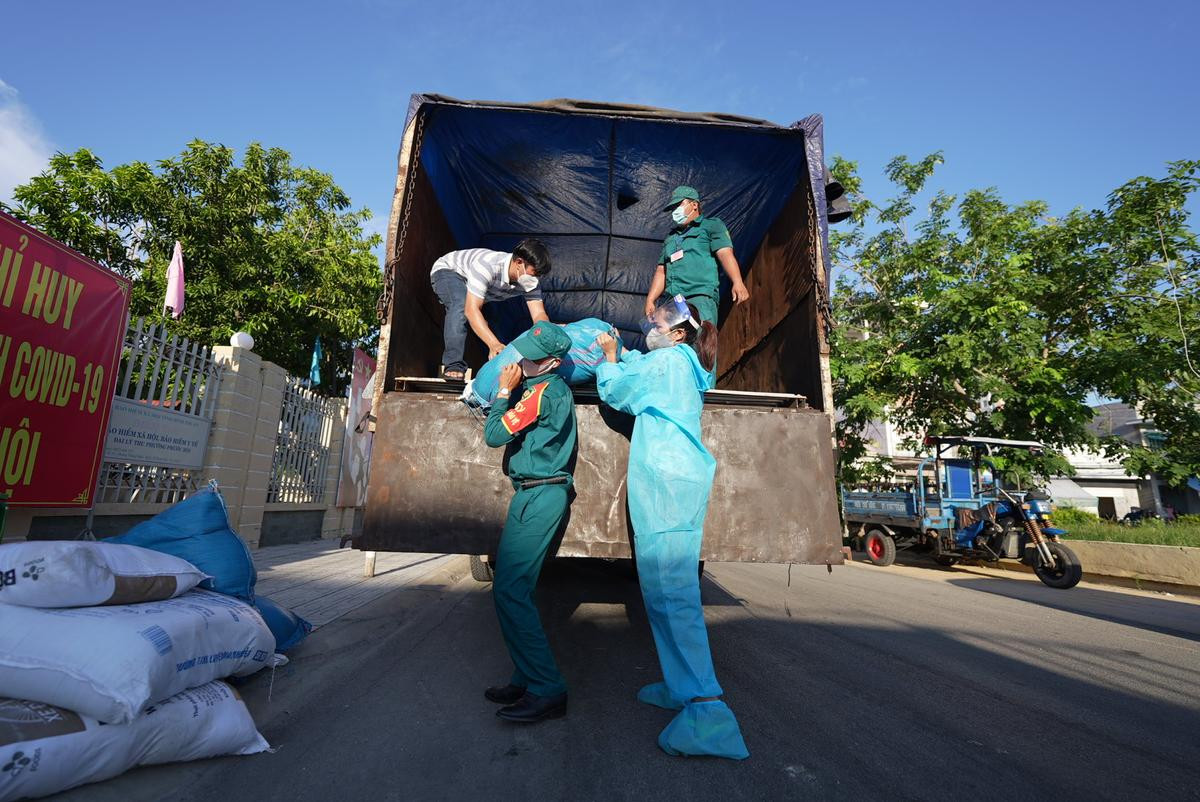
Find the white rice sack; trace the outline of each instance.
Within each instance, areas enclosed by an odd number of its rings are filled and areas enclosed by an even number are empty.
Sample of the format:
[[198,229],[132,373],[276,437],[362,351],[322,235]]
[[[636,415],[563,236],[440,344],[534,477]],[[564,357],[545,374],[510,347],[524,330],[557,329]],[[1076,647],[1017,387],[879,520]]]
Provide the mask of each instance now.
[[110,724],[130,721],[153,702],[218,678],[250,675],[271,662],[276,641],[258,611],[244,601],[211,591],[193,590],[178,598],[142,604],[53,610],[0,604],[0,693],[7,697],[36,701],[68,709]]
[[0,602],[31,607],[54,608],[131,604],[172,598],[188,591],[208,577],[184,559],[136,546],[84,541],[34,541],[0,546]]
[[237,692],[219,680],[179,693],[149,708],[132,722],[119,725],[101,725],[96,719],[38,702],[0,698],[0,802],[49,795],[80,785],[112,778],[136,766],[202,759],[223,755],[249,755],[269,749]]

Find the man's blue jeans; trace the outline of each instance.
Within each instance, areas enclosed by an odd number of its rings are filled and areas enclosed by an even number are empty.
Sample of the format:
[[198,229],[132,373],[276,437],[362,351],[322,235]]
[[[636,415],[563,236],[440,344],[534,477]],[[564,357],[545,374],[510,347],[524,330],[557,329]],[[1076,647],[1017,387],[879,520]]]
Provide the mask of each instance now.
[[432,275],[431,280],[433,288],[446,312],[443,330],[444,348],[442,359],[443,371],[465,372],[467,365],[464,358],[467,331],[467,321],[465,315],[465,304],[467,293],[466,280],[453,270],[439,270]]

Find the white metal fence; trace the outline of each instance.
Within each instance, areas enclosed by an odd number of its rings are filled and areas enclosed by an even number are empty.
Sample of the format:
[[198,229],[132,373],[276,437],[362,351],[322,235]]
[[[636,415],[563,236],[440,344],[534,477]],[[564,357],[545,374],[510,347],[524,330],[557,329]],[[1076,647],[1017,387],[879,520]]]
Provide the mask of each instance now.
[[[213,415],[221,381],[222,367],[213,360],[212,348],[169,333],[164,323],[148,323],[140,317],[127,331],[122,354],[121,374],[115,395],[211,420]],[[173,503],[196,491],[200,471],[158,466],[105,462],[102,466],[96,501],[122,503]]]
[[[224,369],[214,358],[212,348],[169,333],[164,322],[153,323],[139,318],[126,332],[115,396],[212,421],[215,412]],[[267,494],[266,503],[326,504],[326,487],[331,459],[331,445],[341,399],[323,397],[304,386],[303,380],[289,376],[286,381]],[[143,464],[103,462],[96,497],[97,503],[175,503],[198,491],[202,471]]]
[[340,399],[323,397],[304,387],[302,380],[289,376],[285,388],[281,414],[266,503],[326,503],[326,482],[330,460],[330,445]]

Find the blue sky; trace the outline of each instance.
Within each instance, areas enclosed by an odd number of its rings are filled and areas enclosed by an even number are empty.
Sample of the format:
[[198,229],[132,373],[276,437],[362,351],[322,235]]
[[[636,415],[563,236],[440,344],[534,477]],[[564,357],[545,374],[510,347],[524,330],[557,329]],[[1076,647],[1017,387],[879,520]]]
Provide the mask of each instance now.
[[0,196],[37,168],[51,150],[93,149],[109,164],[167,157],[196,137],[242,148],[251,140],[290,150],[297,161],[332,173],[358,206],[371,207],[381,227],[389,206],[398,144],[410,94],[421,90],[471,98],[529,101],[563,96],[745,114],[787,123],[817,111],[825,115],[827,150],[861,161],[868,196],[887,195],[880,169],[896,153],[918,156],[942,148],[947,160],[934,183],[951,191],[995,185],[1009,201],[1044,198],[1055,212],[1101,204],[1109,191],[1135,175],[1161,173],[1165,160],[1200,157],[1200,61],[1193,37],[1200,28],[1200,5],[1193,2],[874,2],[474,3],[343,0],[339,2],[42,2],[6,8],[0,78]]

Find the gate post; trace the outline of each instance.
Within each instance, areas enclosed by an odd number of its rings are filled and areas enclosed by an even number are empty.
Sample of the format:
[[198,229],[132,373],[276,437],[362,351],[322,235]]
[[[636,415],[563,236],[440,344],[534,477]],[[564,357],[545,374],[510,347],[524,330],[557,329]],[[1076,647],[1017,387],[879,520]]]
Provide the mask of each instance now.
[[216,346],[213,356],[227,369],[217,399],[203,477],[216,480],[226,501],[231,525],[249,546],[258,547],[279,422],[286,371],[245,348],[233,346]]

